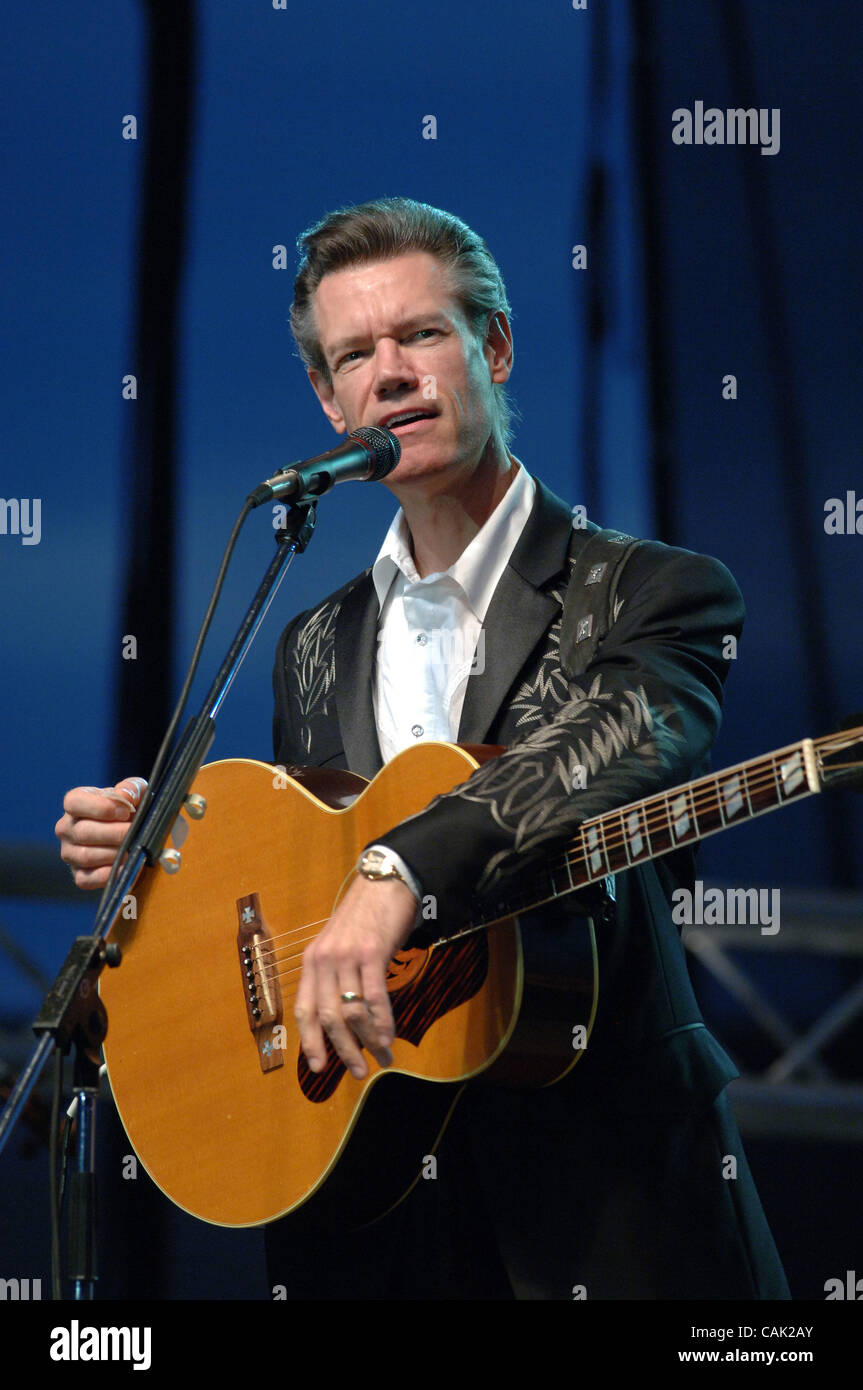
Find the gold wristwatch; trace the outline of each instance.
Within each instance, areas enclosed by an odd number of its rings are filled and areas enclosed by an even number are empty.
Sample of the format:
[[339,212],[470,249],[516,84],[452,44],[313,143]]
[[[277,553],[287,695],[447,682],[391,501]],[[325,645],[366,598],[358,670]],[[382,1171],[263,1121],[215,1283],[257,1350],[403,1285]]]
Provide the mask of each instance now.
[[368,847],[362,854],[357,865],[358,873],[372,881],[396,879],[404,883],[415,897],[418,903],[422,901],[422,894],[414,876],[407,867],[401,857],[383,845]]

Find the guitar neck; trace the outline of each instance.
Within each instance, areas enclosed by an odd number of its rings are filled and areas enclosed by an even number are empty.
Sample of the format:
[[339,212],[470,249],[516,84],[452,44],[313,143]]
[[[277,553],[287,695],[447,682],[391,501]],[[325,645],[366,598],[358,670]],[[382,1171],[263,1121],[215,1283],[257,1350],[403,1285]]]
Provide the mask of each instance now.
[[613,875],[696,842],[718,832],[821,791],[824,768],[819,745],[836,744],[836,738],[815,741],[808,738],[787,747],[627,805],[584,822],[576,836],[515,894],[483,904],[481,912],[455,937],[463,935],[588,887]]

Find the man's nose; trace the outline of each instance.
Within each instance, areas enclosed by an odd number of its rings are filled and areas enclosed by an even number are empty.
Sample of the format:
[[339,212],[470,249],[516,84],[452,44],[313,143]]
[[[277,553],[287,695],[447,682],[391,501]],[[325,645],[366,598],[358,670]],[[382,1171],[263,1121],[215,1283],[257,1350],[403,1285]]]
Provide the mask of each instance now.
[[375,354],[375,390],[390,392],[401,387],[413,388],[417,383],[418,378],[407,351],[396,339],[382,338],[377,342]]

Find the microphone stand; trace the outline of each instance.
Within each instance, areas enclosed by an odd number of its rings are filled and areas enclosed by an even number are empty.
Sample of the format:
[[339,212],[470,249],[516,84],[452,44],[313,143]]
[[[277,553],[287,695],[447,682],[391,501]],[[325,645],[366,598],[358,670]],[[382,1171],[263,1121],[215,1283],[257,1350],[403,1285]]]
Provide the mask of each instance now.
[[[120,948],[105,940],[126,895],[146,865],[154,867],[215,735],[215,718],[294,555],[307,549],[316,521],[315,500],[288,508],[283,526],[276,533],[277,548],[199,711],[188,723],[168,761],[108,898],[100,907],[92,935],[77,937],[32,1027],[40,1039],[10,1095],[0,1119],[0,1154],[54,1047],[64,1053],[75,1046],[74,1088],[77,1112],[76,1166],[70,1184],[69,1277],[73,1280],[75,1300],[93,1300],[96,1271],[95,1142],[100,1050],[108,1028],[107,1012],[96,990],[101,969],[121,965]],[[189,812],[199,819],[206,809],[194,803]],[[169,871],[180,867],[174,850]]]

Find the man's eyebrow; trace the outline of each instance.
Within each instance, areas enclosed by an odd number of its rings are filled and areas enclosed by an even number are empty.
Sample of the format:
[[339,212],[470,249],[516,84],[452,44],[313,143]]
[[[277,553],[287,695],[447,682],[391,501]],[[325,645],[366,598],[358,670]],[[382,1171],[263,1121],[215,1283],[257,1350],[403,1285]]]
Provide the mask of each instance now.
[[[442,325],[451,326],[451,319],[442,309],[435,309],[428,312],[414,314],[407,318],[397,321],[393,331],[402,337],[418,327]],[[367,340],[367,334],[359,333],[339,340],[328,349],[328,354],[334,358],[360,345]]]

